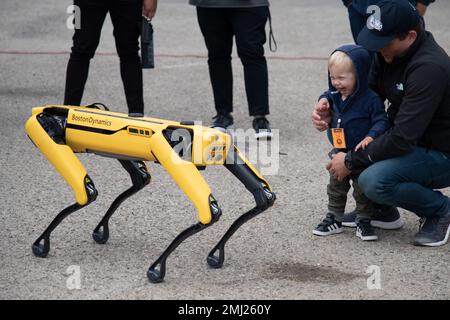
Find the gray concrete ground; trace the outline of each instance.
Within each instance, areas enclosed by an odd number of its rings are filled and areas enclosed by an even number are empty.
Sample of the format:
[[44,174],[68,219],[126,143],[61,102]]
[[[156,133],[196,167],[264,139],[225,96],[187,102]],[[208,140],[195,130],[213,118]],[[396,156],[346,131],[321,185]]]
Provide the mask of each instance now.
[[[326,210],[326,153],[329,147],[324,135],[314,130],[310,122],[310,111],[317,97],[326,86],[326,63],[323,59],[337,46],[351,41],[346,12],[340,1],[310,0],[272,0],[273,25],[279,48],[277,54],[269,53],[271,114],[270,119],[274,128],[280,129],[280,168],[278,174],[267,176],[279,198],[274,207],[244,226],[228,244],[226,263],[221,270],[210,270],[205,262],[206,255],[226,229],[239,214],[252,206],[252,197],[222,168],[211,168],[204,173],[224,211],[223,217],[216,225],[189,239],[172,254],[168,261],[168,272],[164,283],[156,285],[147,282],[146,270],[176,235],[195,220],[195,210],[160,166],[150,164],[153,180],[151,185],[123,204],[111,221],[111,237],[107,245],[98,245],[91,239],[91,232],[116,195],[129,185],[129,179],[115,160],[89,155],[80,156],[100,193],[96,202],[67,218],[53,234],[51,252],[47,259],[35,258],[31,252],[31,244],[61,209],[73,202],[72,191],[27,138],[24,132],[24,124],[34,106],[62,102],[66,67],[72,32],[66,28],[66,9],[71,1],[49,0],[44,2],[7,0],[0,2],[0,205],[0,271],[0,299],[343,299],[450,299],[449,245],[438,248],[416,248],[411,243],[419,222],[414,214],[401,210],[406,225],[399,231],[379,231],[380,242],[367,243],[356,239],[353,228],[333,237],[321,238],[313,236],[311,231]],[[193,9],[185,0],[163,0],[155,20],[156,69],[144,71],[146,112],[156,117],[179,120],[194,119],[208,123],[213,114],[212,98],[205,56],[206,52]],[[112,55],[97,55],[93,61],[83,102],[101,101],[115,110],[127,112],[119,71],[118,57]],[[441,45],[450,53],[450,1],[439,0],[428,9],[427,24]],[[236,127],[250,128],[240,63],[237,57],[234,61],[235,81]],[[115,53],[111,22],[107,19],[98,52]],[[81,290],[68,290],[66,270],[73,265],[80,266]],[[368,267],[374,265],[380,267],[381,289],[367,289]]]

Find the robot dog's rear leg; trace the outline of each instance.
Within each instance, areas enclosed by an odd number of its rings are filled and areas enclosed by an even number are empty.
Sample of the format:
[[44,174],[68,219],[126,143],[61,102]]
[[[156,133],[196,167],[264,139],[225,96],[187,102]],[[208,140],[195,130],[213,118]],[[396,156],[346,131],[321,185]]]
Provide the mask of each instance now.
[[178,235],[161,255],[148,269],[147,274],[149,281],[153,283],[158,283],[163,281],[165,276],[166,268],[166,261],[169,255],[187,238],[199,232],[209,225],[205,225],[198,223],[193,225],[186,229]]
[[66,208],[59,213],[50,224],[39,238],[33,243],[32,248],[34,255],[44,258],[47,256],[50,249],[50,235],[53,230],[69,215],[74,212],[84,207],[96,199],[98,193],[91,179],[86,175],[85,182],[85,187],[88,198],[88,202],[83,205],[76,203]]
[[109,220],[113,214],[115,212],[122,202],[146,186],[151,181],[151,177],[147,170],[145,163],[141,161],[122,160],[118,159],[121,164],[129,174],[131,178],[132,182],[132,186],[121,194],[115,199],[106,213],[102,219],[93,232],[93,238],[97,243],[101,244],[105,244],[109,237],[109,228],[108,226]]
[[[226,243],[230,238],[244,223],[253,218],[271,206],[274,202],[276,198],[275,193],[272,192],[267,185],[265,185],[245,163],[238,163],[236,159],[230,163],[225,164],[225,167],[238,178],[253,195],[257,206],[241,215],[230,227],[218,243],[211,251],[207,257],[207,262],[210,267],[215,268],[221,268],[225,258],[224,248]],[[218,250],[218,255],[215,254]]]
[[168,257],[184,240],[210,226],[220,218],[221,214],[221,210],[218,206],[214,200],[210,205],[212,217],[212,221],[208,224],[197,223],[191,226],[180,233],[172,242],[156,261],[150,266],[148,270],[147,275],[151,283],[158,283],[163,281],[165,276],[166,266],[166,261]]

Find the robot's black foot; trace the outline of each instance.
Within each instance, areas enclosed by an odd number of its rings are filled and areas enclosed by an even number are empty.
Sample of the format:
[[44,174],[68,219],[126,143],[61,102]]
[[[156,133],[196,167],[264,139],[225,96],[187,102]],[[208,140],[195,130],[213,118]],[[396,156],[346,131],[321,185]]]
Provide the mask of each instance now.
[[93,236],[94,241],[99,244],[106,244],[107,240],[108,240],[108,236],[105,236],[104,233],[100,232],[93,232],[92,236]]
[[[40,240],[35,242],[32,246],[32,251],[35,256],[43,258],[47,257],[48,254],[50,249],[49,245],[49,241],[48,239],[42,239]],[[43,243],[41,243],[42,241],[43,240]]]
[[108,241],[109,237],[109,233],[108,226],[106,225],[100,225],[94,230],[92,235],[95,242],[99,244],[104,244]]
[[153,283],[159,283],[163,282],[165,274],[164,273],[166,272],[161,272],[161,270],[156,270],[156,268],[152,266],[152,267],[149,268],[147,272],[147,276],[150,282]]
[[216,256],[212,253],[210,253],[207,258],[207,262],[210,267],[213,268],[217,269],[222,267],[223,265],[224,260],[222,255],[221,255],[218,257]]

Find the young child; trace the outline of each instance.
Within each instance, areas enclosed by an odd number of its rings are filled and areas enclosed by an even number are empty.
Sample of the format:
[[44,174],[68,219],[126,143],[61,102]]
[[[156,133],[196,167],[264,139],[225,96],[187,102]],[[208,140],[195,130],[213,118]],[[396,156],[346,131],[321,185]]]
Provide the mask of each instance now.
[[[326,98],[332,111],[332,121],[328,132],[328,136],[334,147],[328,156],[332,157],[337,152],[346,152],[352,149],[364,148],[376,138],[387,130],[390,125],[385,112],[384,105],[379,96],[368,87],[368,76],[371,63],[368,51],[361,46],[353,45],[344,45],[334,51],[328,61],[329,79],[329,89],[319,99]],[[370,224],[371,216],[374,212],[373,204],[362,192],[358,185],[358,174],[354,174],[339,182],[330,172],[330,180],[327,187],[328,201],[328,212],[322,222],[313,231],[314,235],[324,236],[343,232],[342,224],[347,198],[347,194],[350,188],[350,179],[353,183],[353,196],[356,202],[357,222],[356,235],[363,240],[377,240],[378,238]]]

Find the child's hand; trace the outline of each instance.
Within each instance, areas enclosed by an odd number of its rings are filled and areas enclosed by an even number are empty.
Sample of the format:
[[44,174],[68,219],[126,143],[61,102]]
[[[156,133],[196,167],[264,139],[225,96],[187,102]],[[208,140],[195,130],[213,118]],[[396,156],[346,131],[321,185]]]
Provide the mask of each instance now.
[[315,106],[312,115],[312,119],[313,125],[316,129],[320,131],[324,131],[328,129],[332,117],[330,109],[330,105],[327,99],[325,98],[321,98]]
[[357,149],[362,149],[364,150],[374,139],[371,137],[367,137],[365,138],[356,146],[355,151],[359,150]]

